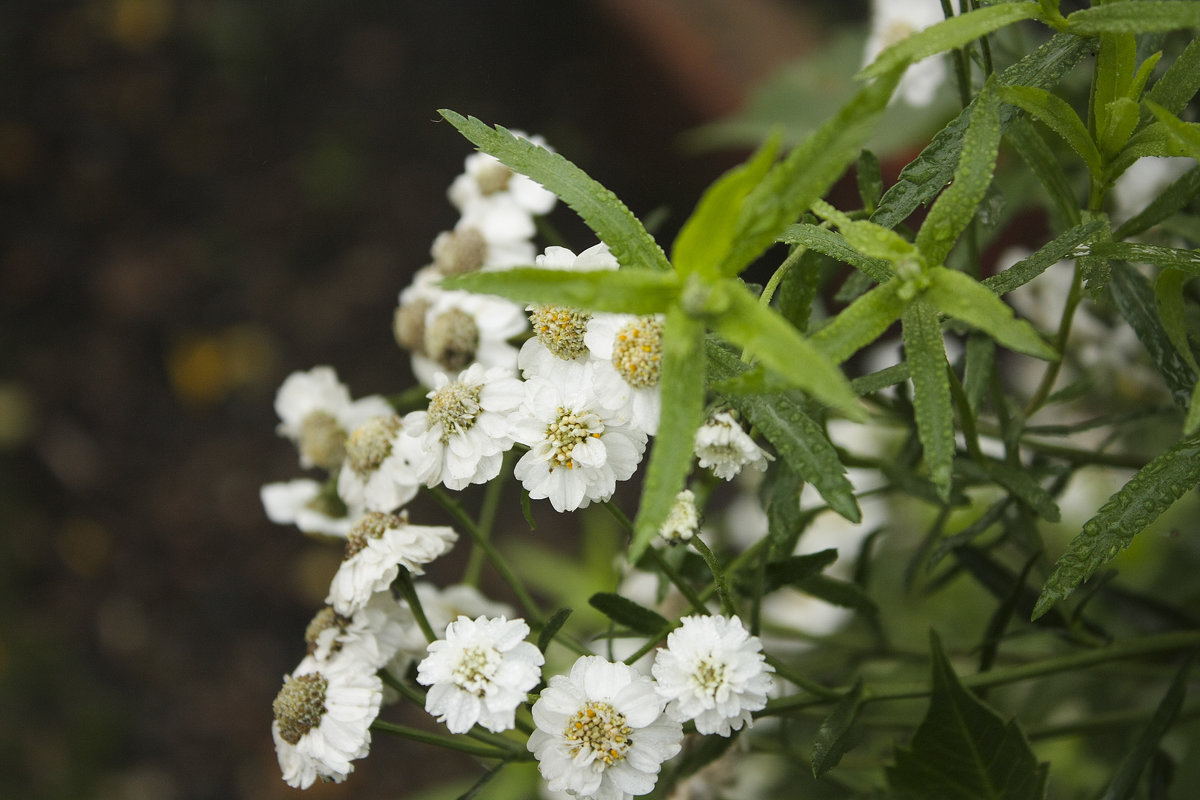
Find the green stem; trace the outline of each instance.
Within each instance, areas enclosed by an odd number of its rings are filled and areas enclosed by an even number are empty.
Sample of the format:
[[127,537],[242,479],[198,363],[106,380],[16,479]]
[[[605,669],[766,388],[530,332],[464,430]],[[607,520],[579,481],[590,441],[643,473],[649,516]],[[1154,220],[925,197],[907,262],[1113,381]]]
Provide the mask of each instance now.
[[[955,52],[955,64],[956,76],[961,102],[964,108],[970,104],[971,100],[969,74],[970,76],[970,67],[969,58],[965,48],[958,48]],[[940,0],[946,20],[955,16],[949,0]]]
[[688,541],[704,559],[714,578],[714,582],[720,598],[723,613],[728,616],[735,616],[737,613],[729,587],[725,571],[717,558],[710,548],[704,542],[697,533]]
[[415,589],[411,573],[406,569],[402,567],[392,584],[393,588],[398,588],[401,595],[408,605],[418,625],[429,642],[437,641],[440,637],[436,634],[427,618]]
[[[697,614],[707,615],[708,611],[696,591],[664,557],[660,551],[653,547],[649,547],[646,552],[660,570],[688,601]],[[604,501],[602,505],[617,522],[629,533],[633,532],[633,523],[624,512],[610,501]]]
[[837,700],[841,698],[842,694],[835,690],[826,687],[801,675],[782,663],[779,659],[764,652],[764,657],[767,663],[772,666],[778,676],[798,686],[812,695],[828,700]]
[[457,738],[383,721],[377,719],[370,726],[372,731],[383,732],[411,740],[455,750],[478,757],[495,759],[532,760],[532,754],[518,750],[515,742],[503,750],[493,746],[479,745]]
[[759,300],[759,304],[764,307],[769,306],[774,294],[782,280],[790,270],[800,261],[807,249],[797,244],[773,274],[764,288]]
[[[487,484],[480,512],[478,526],[481,537],[490,540],[505,482],[505,477],[510,473],[508,461],[512,451],[505,454],[505,463],[498,476]],[[463,583],[472,586],[478,586],[483,565],[486,559],[486,553],[480,546],[474,545],[471,550],[467,565],[464,571]]]

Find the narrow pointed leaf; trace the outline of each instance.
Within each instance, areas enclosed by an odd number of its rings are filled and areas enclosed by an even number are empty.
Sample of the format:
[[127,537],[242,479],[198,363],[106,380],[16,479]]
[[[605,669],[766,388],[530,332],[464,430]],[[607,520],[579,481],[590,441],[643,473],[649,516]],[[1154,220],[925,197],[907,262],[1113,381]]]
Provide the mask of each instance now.
[[915,243],[928,265],[942,265],[960,235],[972,221],[992,179],[995,169],[1001,130],[994,79],[989,79],[975,101],[975,108],[963,140],[963,148],[950,185],[936,201],[918,232]]
[[561,608],[546,621],[539,633],[537,645],[539,650],[544,653],[547,649],[555,636],[563,626],[573,610],[570,608]]
[[1102,258],[1117,259],[1134,263],[1150,264],[1171,270],[1176,270],[1192,276],[1200,275],[1200,254],[1193,250],[1187,250],[1135,242],[1101,242],[1091,248],[1091,254]]
[[1103,173],[1101,155],[1086,126],[1074,109],[1065,100],[1043,89],[1025,86],[1001,87],[999,95],[1004,102],[1019,108],[1046,125],[1067,143],[1083,160],[1090,174],[1099,180]]
[[682,226],[672,248],[672,262],[680,275],[698,272],[715,277],[720,273],[720,269],[734,242],[735,227],[745,198],[767,173],[776,159],[781,135],[776,131],[747,162],[726,172],[706,190],[693,213]]
[[1060,164],[1057,156],[1027,117],[1017,117],[1012,120],[1005,132],[1005,138],[1018,153],[1045,189],[1061,217],[1069,223],[1077,224],[1081,218],[1076,190]]
[[861,726],[857,723],[863,704],[863,684],[861,676],[852,689],[839,700],[829,717],[824,720],[818,730],[812,749],[812,765],[814,777],[819,778],[837,765],[843,756],[857,745],[862,735]]
[[1034,620],[1045,613],[1058,601],[1067,597],[1099,567],[1113,558],[1181,497],[1200,483],[1200,436],[1193,434],[1162,453],[1139,471],[1099,509],[1098,513],[1084,525],[1082,531],[1069,544],[1067,550],[1057,561],[1042,590],[1033,614]]
[[813,213],[838,226],[840,232],[850,246],[870,257],[895,263],[915,259],[919,256],[917,247],[894,231],[872,222],[864,220],[855,220],[828,203],[817,200],[812,207]]
[[908,36],[884,50],[874,61],[859,73],[860,78],[876,77],[904,64],[912,63],[945,51],[960,48],[974,40],[1015,22],[1042,16],[1042,10],[1037,2],[1018,2],[986,7],[955,16]]
[[1183,410],[1187,408],[1197,375],[1177,352],[1159,318],[1155,302],[1153,288],[1148,279],[1135,268],[1121,261],[1117,261],[1112,264],[1111,294],[1121,314],[1134,330],[1155,366],[1166,382],[1176,406]]
[[1006,724],[996,712],[963,687],[946,657],[936,634],[931,633],[933,659],[932,692],[928,710],[909,748],[896,748],[896,765],[887,768],[887,779],[895,797],[906,800],[1044,800],[1048,766],[1038,763],[1024,734],[1014,719]]
[[1067,16],[1066,32],[1079,36],[1096,36],[1106,33],[1130,33],[1139,34],[1169,31],[1184,28],[1200,26],[1200,3],[1187,0],[1146,0],[1142,2],[1116,2],[1077,11]]
[[1141,100],[1150,76],[1152,75],[1163,55],[1162,51],[1157,51],[1147,58],[1138,68],[1131,83],[1126,92],[1126,97],[1136,103]]
[[882,195],[883,189],[883,180],[879,161],[875,154],[869,150],[864,149],[859,156],[856,175],[859,192],[864,208],[868,213],[872,211]]
[[533,179],[557,195],[580,216],[583,220],[610,249],[623,266],[670,270],[670,265],[663,251],[642,224],[616,196],[563,156],[549,151],[514,135],[501,126],[492,127],[473,117],[465,117],[443,108],[439,113],[482,151],[492,155],[514,170]]
[[[887,228],[893,228],[908,217],[918,207],[935,197],[951,179],[959,159],[963,138],[975,106],[973,102],[939,132],[919,156],[902,170],[897,181],[885,192],[871,220]],[[997,80],[1000,85],[1017,85],[1044,88],[1054,86],[1089,54],[1094,46],[1093,41],[1060,33],[1000,73]],[[1017,114],[1017,108],[1001,107],[1000,117],[1003,130]]]
[[832,605],[850,609],[869,616],[877,615],[879,610],[874,599],[861,587],[853,582],[836,579],[823,574],[819,574],[791,583],[794,587],[814,597]]
[[1072,256],[1080,246],[1088,242],[1105,228],[1106,222],[1101,219],[1093,219],[1078,225],[1064,232],[1029,256],[1005,270],[984,280],[982,284],[999,296],[1005,294],[1031,281],[1051,266]]
[[1184,425],[1184,433],[1187,437],[1193,434],[1200,428],[1200,379],[1198,379],[1192,393]]
[[830,548],[815,553],[790,556],[781,560],[768,563],[766,567],[766,583],[764,587],[764,594],[785,586],[799,584],[815,575],[819,575],[837,560],[838,550]]
[[1113,238],[1119,240],[1142,233],[1171,216],[1181,209],[1193,198],[1200,194],[1200,166],[1192,168],[1175,180],[1167,187],[1143,210],[1120,226],[1113,234]]
[[629,599],[615,593],[596,593],[589,598],[588,603],[616,623],[645,634],[656,634],[669,626],[669,621],[655,612]]
[[810,224],[798,224],[787,227],[780,235],[779,241],[803,246],[855,267],[878,283],[886,283],[892,275],[890,264],[886,260],[863,254],[854,248],[843,235],[819,226]]
[[796,221],[813,202],[823,196],[853,161],[872,132],[899,79],[903,68],[897,68],[861,90],[831,118],[791,151],[784,161],[773,168],[763,181],[748,195],[742,205],[735,230],[734,243],[720,270],[723,275],[730,276],[738,274],[774,242],[785,228]]
[[1183,147],[1186,154],[1193,158],[1200,160],[1200,126],[1190,125],[1184,122],[1160,106],[1148,100],[1147,105],[1151,110],[1160,123],[1164,125],[1172,137]]
[[1200,39],[1194,38],[1175,59],[1160,78],[1154,83],[1146,94],[1145,99],[1161,106],[1172,114],[1180,114],[1200,88]]
[[1097,53],[1092,104],[1096,115],[1095,126],[1097,130],[1101,130],[1105,121],[1105,109],[1118,98],[1127,96],[1127,90],[1135,75],[1137,54],[1137,39],[1132,33],[1105,33],[1100,36],[1100,47]]
[[689,317],[676,305],[667,311],[664,327],[662,368],[660,380],[663,414],[649,457],[638,511],[634,524],[634,537],[628,557],[629,563],[635,563],[649,545],[667,516],[692,467],[695,433],[703,421],[705,378],[704,329],[701,323]]
[[788,322],[799,331],[805,332],[808,328],[815,300],[820,287],[822,269],[829,259],[815,249],[807,249],[784,277],[779,286],[777,297],[779,311]]
[[473,272],[443,279],[441,287],[501,296],[520,302],[562,305],[591,310],[644,315],[664,312],[678,297],[680,284],[675,274],[633,269],[624,270],[572,271],[531,268],[515,268],[507,270]]
[[989,477],[1031,508],[1041,517],[1050,522],[1058,522],[1061,517],[1060,510],[1052,496],[1025,468],[1012,466],[1006,463],[989,459],[983,462],[982,467]]
[[903,316],[902,334],[914,390],[913,402],[918,434],[932,481],[937,488],[942,502],[949,502],[955,448],[953,411],[944,345],[937,309],[921,297],[906,307]]
[[943,268],[930,269],[930,285],[923,296],[945,314],[982,330],[1003,346],[1009,349],[1047,360],[1057,360],[1059,356],[1042,338],[1028,322],[1016,318],[1011,308],[986,286],[963,273]]
[[840,364],[877,339],[901,317],[908,302],[901,296],[903,283],[899,281],[890,281],[861,296],[843,310],[829,323],[812,334],[809,341],[834,363]]
[[1179,354],[1193,371],[1200,375],[1200,367],[1197,363],[1188,338],[1183,291],[1184,285],[1191,276],[1182,270],[1167,268],[1159,274],[1154,287],[1156,304],[1165,332]]
[[[708,320],[712,329],[726,339],[744,348],[749,355],[757,359],[766,367],[825,404],[836,408],[852,418],[861,419],[863,414],[845,376],[823,352],[802,336],[776,312],[760,303],[745,287],[731,280],[714,287],[717,302],[724,307],[723,312]],[[664,397],[664,409],[670,407]]]

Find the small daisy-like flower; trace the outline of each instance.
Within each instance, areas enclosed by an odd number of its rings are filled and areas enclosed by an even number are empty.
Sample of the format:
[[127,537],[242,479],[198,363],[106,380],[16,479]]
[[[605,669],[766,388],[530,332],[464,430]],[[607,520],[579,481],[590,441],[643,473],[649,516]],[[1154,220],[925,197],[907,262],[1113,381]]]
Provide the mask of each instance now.
[[434,264],[441,275],[455,275],[490,269],[501,269],[519,265],[529,265],[534,262],[535,249],[530,239],[536,231],[528,214],[515,207],[490,204],[464,214],[453,230],[438,235],[431,248]]
[[431,487],[440,483],[453,490],[460,490],[471,484],[486,483],[499,473],[504,452],[512,447],[513,440],[509,434],[508,416],[518,407],[524,394],[524,386],[504,368],[485,369],[481,364],[473,364],[452,382],[443,373],[436,376],[434,390],[427,395],[430,401],[427,410],[413,412],[405,417],[405,431],[419,443],[413,450],[413,466],[417,480]]
[[352,512],[358,510],[390,512],[408,503],[415,495],[419,485],[412,467],[409,451],[405,449],[411,439],[403,434],[403,421],[397,414],[373,417],[355,429],[346,441],[346,456],[338,476],[338,495]]
[[609,314],[595,314],[590,322],[584,338],[592,357],[609,363],[629,388],[631,424],[644,430],[650,435],[656,435],[661,413],[661,395],[659,383],[661,371],[663,320],[661,316],[641,316]]
[[323,663],[307,656],[291,675],[285,677],[283,686],[273,702],[274,718],[272,732],[283,777],[288,784],[297,788],[308,788],[318,778],[342,782],[354,768],[352,761],[367,756],[371,739],[370,728],[380,709],[382,684],[373,668],[352,660]]
[[330,496],[322,491],[322,484],[310,479],[296,479],[291,481],[266,484],[260,488],[260,500],[269,519],[279,525],[294,525],[305,533],[345,538],[355,520],[346,514],[346,508],[336,496]]
[[748,634],[738,617],[713,616],[684,616],[679,627],[668,636],[667,648],[658,650],[652,670],[659,694],[668,701],[667,712],[678,721],[694,720],[697,732],[728,737],[732,732],[752,723],[751,712],[765,708],[768,692],[773,688],[772,669],[765,661],[760,640]]
[[526,381],[524,401],[511,418],[514,439],[531,448],[516,464],[514,473],[534,499],[548,498],[558,512],[574,510],[611,497],[617,481],[628,479],[636,469],[645,448],[646,433],[628,424],[624,415],[624,397],[619,379],[614,373],[597,371],[592,364],[567,365],[546,376],[535,376]]
[[747,466],[760,471],[766,471],[767,461],[773,458],[759,447],[728,412],[720,412],[710,417],[697,431],[694,442],[694,449],[701,468],[711,468],[716,476],[729,481]]
[[493,296],[457,291],[438,291],[425,310],[421,349],[412,351],[412,364],[414,373],[422,384],[432,387],[439,372],[454,378],[475,362],[489,368],[503,367],[514,375],[517,367],[517,350],[508,340],[528,330],[528,321],[520,306],[505,299]]
[[[945,16],[939,0],[873,0],[868,38],[864,50],[864,66],[873,62],[882,51],[915,33],[944,20]],[[896,90],[910,106],[925,107],[932,103],[938,89],[946,78],[945,60],[939,56],[925,59],[909,67]]]
[[514,728],[515,710],[539,681],[544,657],[537,647],[523,639],[530,633],[525,621],[480,616],[474,620],[461,616],[447,627],[445,637],[428,645],[428,656],[418,664],[417,682],[430,687],[424,707],[453,733],[466,733],[477,723],[494,733]]
[[[514,171],[491,155],[476,153],[466,157],[463,172],[452,183],[448,191],[449,200],[464,214],[471,212],[477,213],[489,207],[510,208],[523,212],[526,217],[545,214],[552,210],[557,200],[556,195],[528,177]],[[544,148],[549,149],[542,137],[513,130],[511,134]]]
[[457,534],[450,527],[411,525],[401,516],[369,511],[358,522],[348,536],[344,558],[333,578],[326,601],[337,613],[348,616],[365,605],[374,593],[387,589],[398,574],[401,567],[416,575],[423,574],[422,566],[447,553],[457,539]]
[[609,662],[599,655],[578,658],[568,676],[553,676],[532,709],[535,726],[527,745],[539,762],[539,769],[552,791],[566,791],[578,797],[622,800],[652,792],[662,763],[681,750],[682,726],[663,713],[663,701],[657,694],[653,682],[626,664]]
[[295,442],[299,450],[301,465],[306,468],[317,467],[332,471],[341,466],[344,457],[347,434],[371,416],[392,414],[391,406],[381,397],[370,396],[352,402],[348,389],[339,382],[334,368],[320,365],[306,372],[293,372],[281,385],[275,398],[275,409],[281,421],[277,429],[279,433]]
[[699,526],[699,516],[696,506],[694,493],[686,488],[678,493],[666,519],[660,527],[659,536],[669,544],[674,545],[688,541],[696,532]]
[[330,606],[323,607],[313,618],[306,629],[305,638],[308,654],[322,663],[336,659],[349,658],[363,662],[373,669],[379,669],[393,659],[405,640],[407,627],[411,622],[411,614],[392,597],[390,592],[382,591],[373,594],[367,604],[349,616],[339,614]]

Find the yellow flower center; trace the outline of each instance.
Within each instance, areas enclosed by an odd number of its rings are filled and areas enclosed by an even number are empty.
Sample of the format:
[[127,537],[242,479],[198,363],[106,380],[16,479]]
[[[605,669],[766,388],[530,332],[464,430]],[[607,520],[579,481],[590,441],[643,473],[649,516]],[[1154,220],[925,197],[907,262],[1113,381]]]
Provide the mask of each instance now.
[[570,742],[568,749],[573,758],[585,749],[593,751],[597,759],[610,766],[625,757],[631,746],[630,736],[632,729],[627,725],[625,716],[617,711],[608,703],[600,701],[588,701],[568,722],[563,736]]

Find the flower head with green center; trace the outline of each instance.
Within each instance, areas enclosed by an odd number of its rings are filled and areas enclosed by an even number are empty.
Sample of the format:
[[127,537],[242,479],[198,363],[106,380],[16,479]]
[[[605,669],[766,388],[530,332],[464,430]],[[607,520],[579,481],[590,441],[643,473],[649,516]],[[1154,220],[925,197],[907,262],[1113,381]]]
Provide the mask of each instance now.
[[329,367],[316,367],[306,372],[295,372],[288,376],[276,394],[275,407],[281,421],[277,431],[295,442],[299,450],[301,465],[335,471],[341,466],[344,458],[347,434],[372,416],[391,413],[390,407],[382,397],[370,396],[352,402],[348,389],[339,382],[335,371]]
[[373,417],[355,429],[347,439],[345,460],[339,473],[337,487],[338,495],[354,515],[367,511],[391,512],[408,503],[416,494],[418,483],[412,468],[411,454],[407,448],[410,438],[404,435],[402,418],[392,412],[385,416]]
[[740,472],[745,465],[764,472],[768,462],[772,457],[759,447],[728,412],[719,412],[712,415],[696,432],[694,442],[695,452],[701,468],[711,468],[717,477],[730,480]]
[[544,658],[538,648],[524,640],[530,631],[525,621],[480,616],[473,620],[461,615],[446,628],[445,638],[428,644],[428,656],[418,664],[417,682],[430,687],[426,697],[426,710],[437,717],[453,733],[466,733],[477,723],[496,733],[514,727],[515,710],[539,681]]
[[661,315],[641,316],[602,313],[594,315],[589,325],[585,340],[592,357],[597,360],[609,363],[625,384],[629,399],[629,415],[631,424],[653,435],[657,432],[662,409],[661,394],[659,382],[662,356],[663,321]]
[[656,694],[653,682],[626,664],[609,662],[600,656],[586,656],[577,660],[568,676],[553,676],[532,709],[536,727],[527,742],[551,791],[564,791],[579,797],[627,798],[652,792],[661,763],[680,752],[683,728],[663,713],[663,702]]

